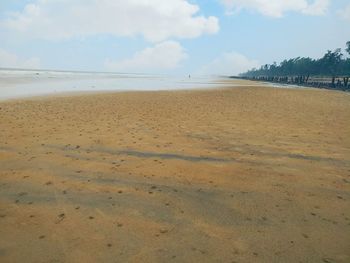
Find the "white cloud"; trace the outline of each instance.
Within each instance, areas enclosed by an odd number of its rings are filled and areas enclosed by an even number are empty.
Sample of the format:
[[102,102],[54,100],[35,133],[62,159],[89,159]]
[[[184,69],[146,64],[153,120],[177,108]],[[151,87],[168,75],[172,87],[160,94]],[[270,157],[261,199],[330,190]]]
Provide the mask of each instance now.
[[301,9],[302,13],[309,15],[323,15],[327,12],[330,2],[330,0],[315,0],[313,3],[308,5],[308,7],[302,10]]
[[325,14],[328,8],[330,0],[315,0],[311,3],[306,0],[220,0],[222,4],[226,7],[229,13],[238,12],[243,9],[248,10],[255,11],[267,16],[276,17],[282,17],[285,13],[290,11],[303,13],[309,15],[321,15]]
[[2,49],[0,49],[0,68],[19,68],[32,69],[36,69],[40,68],[40,60],[37,58],[22,59],[20,58],[15,54],[14,54]]
[[58,40],[74,37],[84,37],[99,34],[109,34],[119,36],[133,36],[142,35],[148,40],[154,42],[160,42],[172,37],[181,38],[194,38],[206,33],[210,34],[215,33],[219,30],[218,18],[212,16],[206,17],[198,14],[199,8],[197,5],[191,4],[186,0],[83,0],[33,0],[34,2],[25,6],[24,11],[12,13],[7,19],[2,21],[1,25],[7,29],[14,30],[39,38],[52,39]]
[[345,20],[346,20],[350,21],[350,4],[349,4],[343,9],[338,11],[338,13],[341,17],[342,18]]
[[187,54],[183,48],[178,42],[172,41],[165,41],[157,44],[153,47],[149,47],[141,51],[134,54],[132,58],[127,59],[119,61],[106,60],[105,67],[109,70],[121,72],[146,72],[150,73],[161,72],[177,68],[183,60],[187,58]]
[[199,70],[199,74],[222,75],[237,75],[260,65],[257,60],[250,59],[243,55],[239,53],[235,52],[231,52],[229,53],[225,53],[220,56],[208,64],[204,66]]

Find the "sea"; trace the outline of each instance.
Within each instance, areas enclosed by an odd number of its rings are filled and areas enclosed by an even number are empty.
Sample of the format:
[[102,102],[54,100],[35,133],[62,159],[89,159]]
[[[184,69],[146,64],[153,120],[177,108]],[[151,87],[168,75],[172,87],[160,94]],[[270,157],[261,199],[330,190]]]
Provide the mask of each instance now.
[[229,82],[227,77],[218,76],[174,75],[165,75],[126,73],[96,72],[72,71],[43,70],[5,69],[0,69],[0,100],[46,95],[52,95],[73,92],[127,91],[151,91],[174,90],[199,89],[233,86],[234,84]]

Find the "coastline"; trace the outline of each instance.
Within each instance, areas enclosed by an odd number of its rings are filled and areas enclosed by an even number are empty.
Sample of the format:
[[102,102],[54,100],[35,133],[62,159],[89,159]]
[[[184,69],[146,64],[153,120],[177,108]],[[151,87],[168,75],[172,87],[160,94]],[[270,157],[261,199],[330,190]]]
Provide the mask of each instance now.
[[49,95],[59,95],[71,92],[71,94],[84,92],[89,93],[113,91],[117,92],[140,91],[180,90],[208,88],[213,88],[225,86],[225,78],[214,76],[193,76],[191,77],[179,75],[155,75],[147,74],[125,73],[83,72],[57,71],[47,71],[43,70],[39,71],[25,70],[0,70],[0,100],[4,100],[13,98],[42,96]]
[[343,79],[341,78],[337,78],[338,83],[336,84],[331,82],[331,78],[328,78],[328,82],[327,80],[326,82],[327,78],[323,78],[323,81],[321,82],[315,80],[305,81],[305,77],[294,78],[297,80],[290,79],[286,77],[240,77],[232,76],[229,78],[237,80],[246,80],[255,82],[259,82],[268,84],[284,86],[289,87],[295,87],[310,88],[330,90],[336,90],[346,92],[350,92],[350,84],[345,86],[341,83],[340,79]]
[[121,92],[69,94],[11,100],[0,102],[0,138],[0,234],[0,261],[27,261],[36,262],[45,259],[55,261],[112,262],[116,260],[133,262],[176,261],[191,261],[211,262],[215,260],[245,262],[267,262],[324,261],[347,262],[350,258],[348,247],[349,242],[350,216],[348,210],[350,199],[349,173],[350,167],[350,144],[349,133],[350,99],[347,93],[313,89],[258,87],[238,87],[218,88],[201,90]]

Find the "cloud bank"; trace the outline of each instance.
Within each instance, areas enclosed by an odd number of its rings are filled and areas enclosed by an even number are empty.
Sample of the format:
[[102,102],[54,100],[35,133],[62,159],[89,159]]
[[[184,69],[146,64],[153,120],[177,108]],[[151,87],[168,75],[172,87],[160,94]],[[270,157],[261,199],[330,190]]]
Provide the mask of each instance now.
[[167,41],[156,44],[154,47],[149,47],[145,49],[134,54],[131,58],[119,61],[106,60],[105,65],[106,69],[119,72],[144,72],[151,73],[162,72],[173,69],[177,68],[183,60],[187,58],[187,54],[183,48],[178,42],[172,41]]
[[37,69],[40,68],[40,61],[38,58],[34,58],[24,59],[18,57],[17,55],[7,51],[3,49],[0,49],[0,68],[33,68]]
[[68,39],[74,37],[85,37],[100,34],[107,34],[125,37],[132,37],[141,35],[147,40],[153,42],[160,42],[170,38],[194,38],[204,34],[212,34],[218,32],[219,28],[219,23],[217,18],[212,16],[206,17],[198,14],[199,8],[197,5],[191,4],[186,0],[98,0],[35,0],[32,4],[27,4],[22,12],[14,12],[8,17],[0,23],[2,27],[28,35],[32,37],[54,40]]
[[338,10],[338,13],[341,17],[342,18],[345,20],[350,21],[350,5],[349,3],[346,7],[345,5],[345,8],[341,10]]
[[229,52],[221,55],[208,64],[204,66],[199,70],[198,74],[224,75],[229,76],[233,75],[237,75],[255,67],[259,67],[260,63],[256,60],[250,59],[243,55],[239,53],[235,52]]
[[242,10],[248,10],[257,12],[262,14],[266,16],[275,17],[282,17],[285,13],[290,12],[297,12],[302,13],[308,15],[321,15],[325,14],[327,10],[331,0],[314,0],[310,4],[310,1],[304,0],[220,0],[222,4],[226,7],[229,13],[233,13],[238,12]]

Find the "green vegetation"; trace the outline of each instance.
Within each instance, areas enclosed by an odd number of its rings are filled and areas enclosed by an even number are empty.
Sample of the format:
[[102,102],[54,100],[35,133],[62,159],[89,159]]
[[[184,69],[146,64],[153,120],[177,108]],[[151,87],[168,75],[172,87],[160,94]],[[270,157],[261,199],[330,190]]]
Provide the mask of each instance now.
[[[348,56],[347,58],[342,54],[342,50],[340,48],[333,51],[328,51],[322,58],[318,59],[312,59],[308,57],[299,57],[282,61],[279,65],[275,62],[271,65],[265,64],[259,69],[253,69],[239,76],[249,78],[264,77],[264,78],[271,77],[288,77],[299,76],[307,79],[310,77],[332,77],[330,78],[350,76],[350,59]],[[350,55],[350,41],[346,42],[346,47],[345,51]]]

